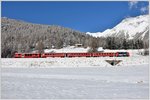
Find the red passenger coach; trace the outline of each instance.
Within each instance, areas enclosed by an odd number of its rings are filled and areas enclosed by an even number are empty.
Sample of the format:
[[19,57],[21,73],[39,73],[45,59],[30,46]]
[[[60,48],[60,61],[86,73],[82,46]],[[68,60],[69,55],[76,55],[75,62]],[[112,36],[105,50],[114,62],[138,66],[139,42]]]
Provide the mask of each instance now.
[[41,57],[43,58],[52,57],[65,57],[67,55],[64,53],[43,53]]
[[93,55],[93,57],[108,57],[106,56],[111,57],[115,56],[115,53],[92,53]]
[[22,54],[20,53],[15,53],[14,58],[22,58]]
[[19,53],[15,53],[14,58],[41,58],[41,54],[39,53],[23,53],[25,54]]
[[91,57],[91,53],[67,53],[67,57]]
[[41,58],[41,54],[39,53],[36,53],[32,54],[24,54],[24,58]]

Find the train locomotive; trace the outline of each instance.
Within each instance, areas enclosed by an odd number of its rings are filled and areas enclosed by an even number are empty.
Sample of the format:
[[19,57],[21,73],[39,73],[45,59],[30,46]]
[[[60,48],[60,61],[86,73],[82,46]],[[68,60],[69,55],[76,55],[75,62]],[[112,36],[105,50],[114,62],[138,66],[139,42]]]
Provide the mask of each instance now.
[[103,52],[96,52],[94,53],[16,53],[14,54],[14,58],[44,58],[53,57],[51,58],[58,57],[62,57],[60,58],[69,57],[67,58],[76,57],[129,57],[129,55],[130,57],[129,52],[107,52],[109,53],[105,52],[101,53]]

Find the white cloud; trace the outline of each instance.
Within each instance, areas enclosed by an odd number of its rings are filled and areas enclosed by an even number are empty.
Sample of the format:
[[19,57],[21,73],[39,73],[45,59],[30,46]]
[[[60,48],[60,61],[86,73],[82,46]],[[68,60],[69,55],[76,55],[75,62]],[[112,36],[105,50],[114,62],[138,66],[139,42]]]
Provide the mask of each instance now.
[[141,7],[140,11],[142,12],[140,13],[148,13],[149,9],[149,7],[147,6],[143,6],[145,7]]
[[141,14],[147,14],[149,11],[149,5],[145,6],[144,7],[143,3],[141,3],[143,4],[139,3],[139,1],[133,0],[128,2],[129,8],[130,10],[134,9],[135,10],[140,10]]
[[137,8],[138,1],[129,1],[129,7],[130,9],[135,8]]

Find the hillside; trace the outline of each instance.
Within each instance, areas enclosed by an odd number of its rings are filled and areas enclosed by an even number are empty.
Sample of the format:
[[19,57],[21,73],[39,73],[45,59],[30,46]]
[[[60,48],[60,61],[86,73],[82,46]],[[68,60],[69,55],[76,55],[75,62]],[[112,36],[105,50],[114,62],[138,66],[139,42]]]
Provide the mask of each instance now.
[[149,15],[139,15],[141,16],[127,18],[123,20],[117,25],[114,28],[105,30],[106,31],[102,32],[92,33],[88,32],[86,33],[96,37],[116,37],[130,39],[139,40],[137,39],[148,40],[149,36],[149,26],[148,26],[149,24],[148,19]]
[[24,52],[29,52],[36,49],[36,46],[39,41],[43,44],[45,49],[57,48],[62,48],[63,46],[72,45],[79,43],[83,44],[83,46],[88,46],[90,43],[91,38],[92,40],[92,36],[86,34],[81,32],[59,26],[51,25],[46,25],[34,24],[18,20],[11,19],[4,17],[3,17],[1,21],[2,21],[2,35],[1,33],[2,41],[2,57],[11,57],[15,51]]

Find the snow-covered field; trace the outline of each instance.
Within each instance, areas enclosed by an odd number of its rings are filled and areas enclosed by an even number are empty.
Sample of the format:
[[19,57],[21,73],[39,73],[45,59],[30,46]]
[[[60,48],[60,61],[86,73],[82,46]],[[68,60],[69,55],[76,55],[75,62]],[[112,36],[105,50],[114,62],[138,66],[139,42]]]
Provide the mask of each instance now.
[[28,99],[26,98],[35,99],[89,99],[111,99],[109,98],[116,99],[148,99],[149,90],[148,73],[148,64],[144,64],[140,65],[133,65],[121,67],[97,67],[91,68],[93,67],[60,68],[2,68],[2,85],[1,83],[2,89],[1,94],[3,99]]
[[[130,99],[148,99],[149,95],[149,78],[148,80],[149,72],[149,56],[140,56],[137,51],[127,50],[133,54],[129,57],[103,57],[87,58],[83,57],[79,58],[40,58],[36,59],[33,58],[29,59],[21,58],[17,59],[15,58],[11,58],[1,59],[2,70],[1,71],[2,78],[1,82],[1,95],[3,99],[28,99],[26,98],[33,99],[90,99]],[[104,60],[112,60],[110,59],[122,60],[118,65],[112,66]],[[106,50],[109,51],[111,50]]]
[[72,52],[87,52],[89,49],[89,47],[85,48],[81,47],[76,48],[75,46],[67,46],[69,47],[65,47],[60,49],[45,49],[44,51],[45,53],[54,52],[58,53],[63,52],[69,52],[67,53]]
[[36,59],[36,58],[31,59],[23,58],[12,58],[14,59],[10,58],[2,59],[1,62],[2,63],[2,67],[8,67],[13,68],[15,67],[20,68],[24,67],[25,68],[47,68],[64,67],[113,67],[104,60],[112,60],[114,59],[119,60],[123,60],[117,65],[115,66],[122,66],[133,65],[148,64],[149,62],[148,63],[149,57],[147,56],[138,56],[136,57],[101,57],[87,58],[83,57],[79,58],[78,57],[74,58],[40,58]]

